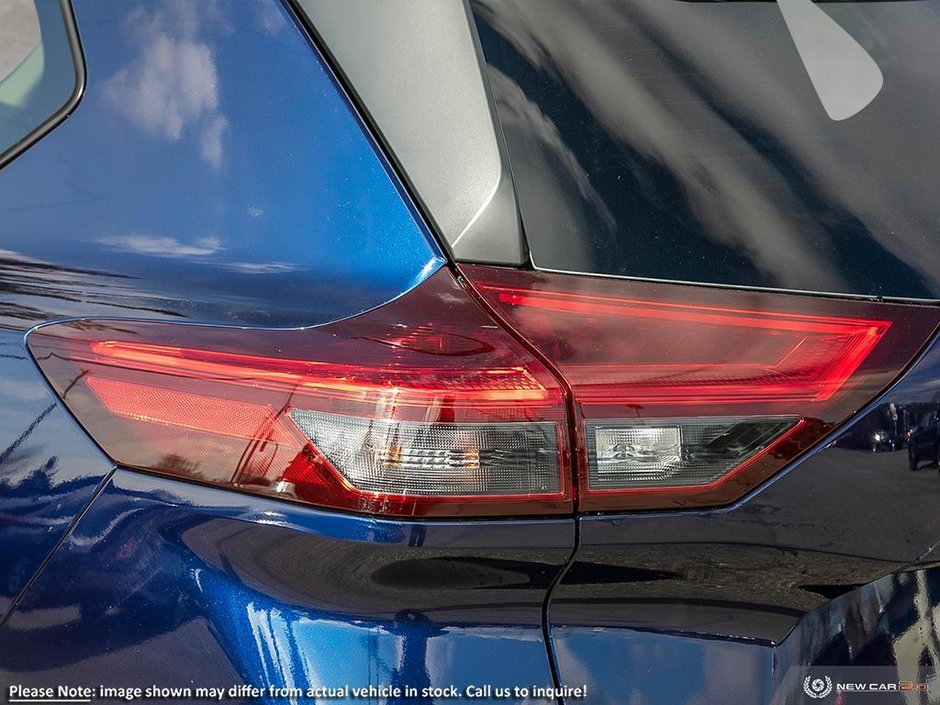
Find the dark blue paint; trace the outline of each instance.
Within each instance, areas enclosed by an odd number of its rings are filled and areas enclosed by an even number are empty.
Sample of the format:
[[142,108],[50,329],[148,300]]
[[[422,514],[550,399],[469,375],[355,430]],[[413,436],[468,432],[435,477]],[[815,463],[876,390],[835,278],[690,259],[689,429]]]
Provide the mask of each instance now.
[[58,318],[104,316],[159,318],[269,326],[312,325],[348,316],[389,301],[422,281],[443,263],[442,255],[331,74],[285,7],[277,2],[166,3],[162,2],[99,3],[78,1],[74,7],[87,65],[87,88],[79,106],[65,122],[0,171],[0,327],[19,329]]
[[180,684],[180,667],[200,686],[245,683],[293,687],[359,685],[551,685],[551,673],[541,631],[541,601],[571,550],[574,520],[407,523],[328,513],[291,504],[119,470],[53,557],[0,632],[0,681],[37,684],[122,682]]
[[789,670],[809,666],[870,666],[908,669],[923,666],[937,670],[940,653],[936,614],[940,606],[940,567],[898,572],[887,576],[835,600],[804,618],[776,651],[778,681],[783,682]]
[[[565,684],[588,686],[588,697],[582,702],[616,705],[626,702],[695,705],[714,702],[724,705],[805,705],[813,700],[803,697],[802,680],[811,668],[819,668],[840,681],[892,680],[935,673],[940,650],[935,615],[940,606],[940,568],[897,572],[840,597],[806,615],[783,642],[776,647],[757,641],[710,638],[607,627],[588,629],[563,626],[552,630],[558,663]],[[937,700],[889,700],[866,694],[857,702],[928,703]],[[879,671],[856,669],[860,667],[879,667]]]
[[[918,640],[937,640],[932,614],[940,600],[937,568],[894,575],[931,552],[940,536],[940,475],[935,467],[910,468],[907,441],[911,424],[940,410],[940,341],[935,340],[915,365],[830,442],[730,509],[679,514],[645,514],[580,518],[580,542],[575,559],[551,597],[550,612],[552,639],[563,683],[578,685],[586,672],[609,673],[598,679],[591,702],[620,702],[623,682],[614,678],[610,655],[660,649],[672,654],[692,638],[702,653],[692,658],[692,672],[722,657],[726,640],[740,641],[763,654],[776,645],[778,689],[786,686],[779,668],[812,664],[918,666],[921,652],[903,645]],[[741,688],[741,703],[765,702],[758,695],[771,678],[761,657],[753,656],[751,663],[740,659],[740,680],[761,684],[761,689]],[[737,695],[697,683],[674,693],[673,703],[697,693],[707,701],[738,702]],[[940,649],[926,654],[935,667]],[[671,666],[651,672],[664,678]],[[680,679],[670,687],[684,688]]]
[[21,335],[0,331],[0,621],[6,615],[12,603],[36,572],[45,558],[65,535],[73,519],[94,494],[95,489],[112,469],[111,463],[92,443],[59,404],[36,369],[24,346]]

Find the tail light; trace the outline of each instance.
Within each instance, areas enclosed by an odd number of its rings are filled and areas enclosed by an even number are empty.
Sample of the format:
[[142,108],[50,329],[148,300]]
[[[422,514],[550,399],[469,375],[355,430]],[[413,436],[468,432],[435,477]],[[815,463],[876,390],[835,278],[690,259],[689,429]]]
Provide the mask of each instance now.
[[576,436],[579,509],[589,511],[723,505],[735,501],[819,440],[874,397],[909,363],[939,322],[936,308],[704,288],[557,274],[524,272],[483,266],[466,266],[461,269],[497,316],[537,348],[570,387]]
[[61,398],[103,450],[119,465],[336,508],[390,515],[469,516],[569,513],[573,510],[564,391],[544,365],[493,322],[445,269],[406,296],[372,312],[326,326],[289,332],[128,322],[74,322],[43,327],[29,336],[29,348]]
[[494,516],[571,513],[575,507],[588,511],[722,505],[734,501],[819,440],[878,393],[908,363],[939,322],[936,308],[742,292],[466,266],[471,291],[443,269],[404,297],[365,314],[325,326],[287,332],[126,321],[82,321],[45,326],[29,334],[29,349],[61,398],[103,450],[119,465],[333,508],[396,516]]

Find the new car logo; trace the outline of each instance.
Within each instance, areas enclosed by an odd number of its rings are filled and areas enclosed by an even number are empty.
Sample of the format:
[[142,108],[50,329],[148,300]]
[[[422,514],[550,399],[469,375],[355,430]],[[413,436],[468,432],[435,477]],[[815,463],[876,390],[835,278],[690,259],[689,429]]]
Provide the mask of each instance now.
[[809,696],[816,699],[820,699],[824,698],[831,693],[833,687],[832,680],[827,676],[820,678],[814,678],[808,675],[803,682],[803,688],[805,693]]

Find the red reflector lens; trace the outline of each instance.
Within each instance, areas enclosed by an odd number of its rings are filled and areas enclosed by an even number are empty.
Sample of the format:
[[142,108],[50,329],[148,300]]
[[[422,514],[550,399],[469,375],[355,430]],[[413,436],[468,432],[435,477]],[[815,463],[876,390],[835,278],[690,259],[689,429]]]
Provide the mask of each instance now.
[[258,331],[152,323],[106,322],[58,324],[30,334],[29,348],[65,403],[106,452],[120,465],[336,508],[390,515],[478,516],[563,513],[573,510],[565,393],[546,367],[491,320],[445,269],[406,296],[370,313],[318,328],[287,331]]
[[145,385],[140,385],[103,377],[89,376],[84,381],[106,408],[116,415],[144,423],[204,432],[249,441],[268,441],[282,445],[297,444],[297,435],[285,429],[283,423],[276,418],[270,407],[246,402],[221,399]]
[[[508,311],[539,311],[550,322],[555,316],[592,336],[588,348],[564,367],[567,380],[579,389],[579,400],[628,404],[662,402],[698,404],[704,402],[744,402],[768,400],[824,401],[840,389],[890,327],[891,321],[833,318],[816,315],[780,313],[633,300],[576,293],[507,290],[481,283],[480,289]],[[617,342],[619,357],[615,365],[602,357],[606,337],[623,335]],[[523,314],[530,323],[530,313]]]
[[781,468],[873,398],[910,361],[938,324],[938,312],[934,308],[739,291],[523,271],[471,265],[461,269],[490,307],[553,364],[571,387],[579,442],[579,508],[591,510],[719,505],[733,501]]

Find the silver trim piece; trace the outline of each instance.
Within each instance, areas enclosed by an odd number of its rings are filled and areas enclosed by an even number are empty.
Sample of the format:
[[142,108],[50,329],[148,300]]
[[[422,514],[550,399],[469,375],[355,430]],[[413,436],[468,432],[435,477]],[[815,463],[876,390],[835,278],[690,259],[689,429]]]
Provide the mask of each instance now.
[[456,259],[495,264],[518,265],[525,263],[527,255],[508,159],[486,84],[471,18],[463,0],[342,0],[297,0],[298,4],[371,119],[438,230]]

